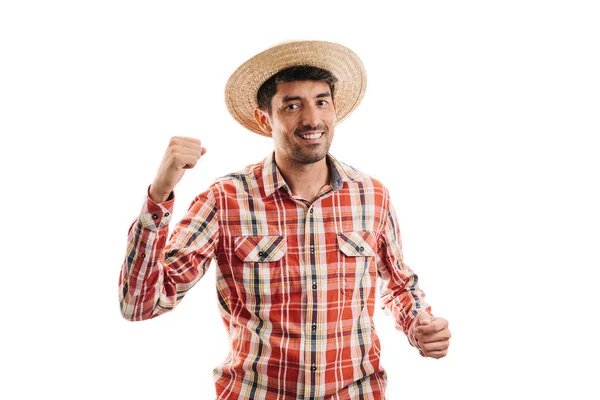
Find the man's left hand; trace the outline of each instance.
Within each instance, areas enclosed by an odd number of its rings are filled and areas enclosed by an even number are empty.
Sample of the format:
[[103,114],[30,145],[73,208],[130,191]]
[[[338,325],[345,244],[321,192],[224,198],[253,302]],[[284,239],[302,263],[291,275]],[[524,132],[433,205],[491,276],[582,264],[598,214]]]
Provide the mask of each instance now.
[[415,335],[421,355],[425,357],[429,357],[438,359],[446,356],[449,345],[449,340],[451,336],[448,326],[448,321],[443,318],[433,317],[425,313],[419,315],[418,319],[415,323]]

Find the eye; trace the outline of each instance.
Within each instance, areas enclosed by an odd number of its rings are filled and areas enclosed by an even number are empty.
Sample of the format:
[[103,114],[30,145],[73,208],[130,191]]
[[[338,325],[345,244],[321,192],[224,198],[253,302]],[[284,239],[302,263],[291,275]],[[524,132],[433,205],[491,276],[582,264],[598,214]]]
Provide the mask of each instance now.
[[324,100],[318,100],[317,103],[317,105],[322,106],[324,106],[328,104],[328,101]]
[[299,106],[299,105],[294,103],[293,104],[289,104],[285,106],[285,109],[288,110],[294,110],[300,107]]

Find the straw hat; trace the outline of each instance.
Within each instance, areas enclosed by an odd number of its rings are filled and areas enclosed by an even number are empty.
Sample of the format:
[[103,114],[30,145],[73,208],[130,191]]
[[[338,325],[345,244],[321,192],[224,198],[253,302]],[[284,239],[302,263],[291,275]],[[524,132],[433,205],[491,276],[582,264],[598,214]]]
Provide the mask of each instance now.
[[366,88],[366,71],[361,61],[356,54],[349,49],[336,43],[320,41],[296,41],[275,46],[260,53],[250,59],[240,66],[230,77],[225,87],[225,99],[228,110],[235,120],[248,129],[263,136],[270,136],[262,131],[253,116],[254,109],[257,105],[257,92],[261,85],[272,76],[283,69],[294,66],[305,65],[314,66],[331,72],[337,79],[334,96],[337,103],[337,119],[336,124],[341,122],[358,106],[364,95]]

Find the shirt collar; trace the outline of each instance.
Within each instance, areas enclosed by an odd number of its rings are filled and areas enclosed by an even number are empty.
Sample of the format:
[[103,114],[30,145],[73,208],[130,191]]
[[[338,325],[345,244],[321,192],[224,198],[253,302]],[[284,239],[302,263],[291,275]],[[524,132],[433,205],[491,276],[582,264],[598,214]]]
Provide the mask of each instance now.
[[[263,164],[262,175],[265,194],[267,197],[271,195],[276,191],[282,188],[287,192],[291,193],[289,188],[277,166],[275,160],[274,151],[268,157],[263,160]],[[331,154],[327,154],[327,163],[331,173],[331,179],[330,183],[334,191],[342,188],[344,182],[348,182],[363,181],[364,179],[355,169],[335,159]]]

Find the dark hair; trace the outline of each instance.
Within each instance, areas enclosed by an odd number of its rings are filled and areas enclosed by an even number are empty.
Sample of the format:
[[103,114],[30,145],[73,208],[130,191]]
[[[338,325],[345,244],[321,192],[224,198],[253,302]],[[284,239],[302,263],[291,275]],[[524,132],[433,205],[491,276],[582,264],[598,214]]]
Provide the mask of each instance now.
[[306,81],[304,80],[317,81],[324,81],[329,85],[333,99],[334,95],[334,90],[337,79],[331,72],[314,66],[302,65],[304,66],[295,66],[284,69],[274,75],[262,84],[257,93],[257,99],[258,107],[267,111],[271,116],[271,101],[276,93],[278,83],[283,82]]

